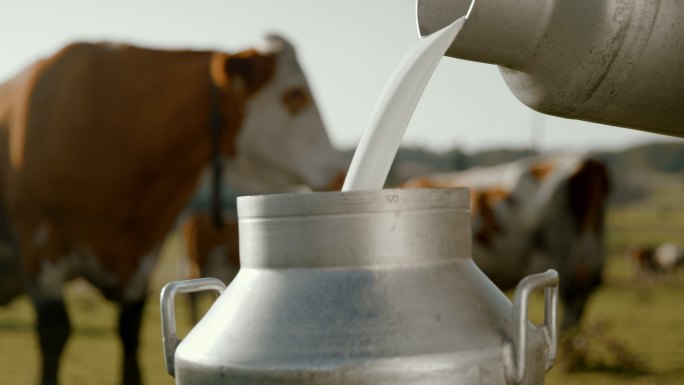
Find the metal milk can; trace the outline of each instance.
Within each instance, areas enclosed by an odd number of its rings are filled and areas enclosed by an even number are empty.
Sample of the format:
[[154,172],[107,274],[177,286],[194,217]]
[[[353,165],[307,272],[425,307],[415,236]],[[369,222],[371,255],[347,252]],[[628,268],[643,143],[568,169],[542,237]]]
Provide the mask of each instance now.
[[467,14],[463,28],[446,53],[447,56],[499,65],[505,81],[514,95],[528,106],[540,112],[558,116],[632,128],[675,136],[684,137],[684,78],[680,75],[684,56],[684,1],[673,0],[417,0],[417,18],[420,35],[426,35],[436,31]]
[[[167,368],[179,384],[310,384],[331,385],[354,384],[392,385],[405,384],[479,384],[543,384],[545,372],[552,366],[556,353],[557,273],[552,270],[524,278],[518,286],[513,303],[478,269],[471,258],[471,238],[468,189],[384,190],[308,193],[242,197],[238,199],[241,270],[226,289],[220,281],[210,278],[169,283],[161,293],[163,337]],[[174,294],[209,289],[221,293],[204,318],[181,341],[175,333]],[[538,326],[527,320],[527,303],[530,292],[545,289],[545,322]]]

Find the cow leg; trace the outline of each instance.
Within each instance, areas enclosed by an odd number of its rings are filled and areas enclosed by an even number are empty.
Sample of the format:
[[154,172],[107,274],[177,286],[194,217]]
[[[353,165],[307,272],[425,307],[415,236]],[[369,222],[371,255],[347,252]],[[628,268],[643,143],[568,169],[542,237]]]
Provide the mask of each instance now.
[[121,303],[119,317],[119,333],[123,347],[123,373],[122,384],[127,385],[138,385],[142,383],[139,365],[138,356],[139,338],[144,307],[145,303],[145,298],[140,300],[129,302],[125,301]]
[[18,251],[17,247],[13,243],[0,240],[0,305],[7,304],[19,296],[24,293],[24,283]]
[[37,329],[42,357],[42,385],[56,385],[58,382],[58,372],[61,354],[65,346],[71,331],[71,327],[65,305],[62,298],[46,294],[39,289],[32,287],[29,291],[36,312],[37,322]]
[[[577,275],[574,277],[566,277],[565,283],[561,277],[559,296],[564,308],[564,316],[561,325],[561,330],[566,331],[576,327],[580,326],[580,322],[590,297],[594,291],[601,283],[601,271],[586,272],[584,277],[578,278]],[[575,278],[575,282],[568,282],[571,278]]]

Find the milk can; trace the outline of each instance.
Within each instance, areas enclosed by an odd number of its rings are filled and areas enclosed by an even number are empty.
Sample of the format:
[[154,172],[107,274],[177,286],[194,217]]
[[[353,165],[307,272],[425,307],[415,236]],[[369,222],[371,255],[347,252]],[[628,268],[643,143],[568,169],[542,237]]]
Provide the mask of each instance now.
[[[169,283],[162,292],[162,326],[167,368],[180,385],[233,384],[376,384],[460,384],[543,384],[545,372],[552,366],[556,353],[557,273],[552,270],[524,278],[518,286],[513,303],[478,269],[471,258],[471,238],[468,189],[384,190],[290,194],[243,197],[238,199],[241,270],[227,288],[218,280],[207,278]],[[182,341],[176,336],[174,312],[175,293],[210,289],[221,294],[204,317]],[[540,326],[527,320],[528,295],[536,289],[545,289],[545,321]]]
[[684,137],[684,78],[681,70],[684,59],[684,2],[674,0],[417,0],[417,18],[420,35],[429,35],[467,14],[464,26],[446,54],[454,57],[499,65],[506,83],[516,97],[530,107],[542,113]]

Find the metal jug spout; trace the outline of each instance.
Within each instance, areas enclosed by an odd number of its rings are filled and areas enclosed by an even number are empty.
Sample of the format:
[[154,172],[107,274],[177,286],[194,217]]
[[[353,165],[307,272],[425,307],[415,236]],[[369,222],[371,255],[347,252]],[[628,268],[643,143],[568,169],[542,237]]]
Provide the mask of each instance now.
[[593,1],[549,0],[417,0],[416,14],[419,34],[424,36],[434,32],[465,16],[467,21],[444,55],[451,57],[499,65],[508,87],[517,98],[532,109],[551,115],[637,129],[684,138],[684,80],[678,75],[684,58],[684,23],[679,22],[684,15],[684,1],[599,0]]
[[460,33],[446,52],[446,56],[468,60],[500,65],[513,68],[527,57],[527,53],[539,31],[543,29],[550,9],[548,0],[524,0],[504,2],[495,0],[417,0],[416,14],[419,34],[424,37],[443,28],[459,18],[466,16],[466,22]]

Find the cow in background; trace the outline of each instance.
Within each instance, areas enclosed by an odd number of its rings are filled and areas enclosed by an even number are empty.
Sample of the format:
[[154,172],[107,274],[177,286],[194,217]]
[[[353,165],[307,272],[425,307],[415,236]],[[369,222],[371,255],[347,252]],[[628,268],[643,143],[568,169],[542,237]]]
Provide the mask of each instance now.
[[474,262],[503,290],[513,288],[524,276],[551,268],[558,270],[560,275],[560,297],[565,309],[562,327],[566,329],[578,325],[590,294],[600,284],[604,260],[603,234],[605,210],[610,187],[607,169],[602,163],[585,156],[569,154],[557,154],[532,157],[492,167],[476,168],[462,172],[444,173],[412,178],[402,185],[408,188],[441,188],[468,187],[471,191],[471,204]]
[[26,288],[36,310],[39,341],[42,353],[42,385],[57,384],[60,357],[71,329],[62,293],[63,284],[76,276],[84,277],[120,307],[118,331],[123,343],[123,384],[141,383],[137,352],[140,326],[149,274],[154,266],[159,246],[194,192],[204,167],[219,154],[231,160],[224,165],[232,183],[241,183],[246,187],[287,184],[326,185],[337,173],[340,160],[327,135],[292,46],[282,38],[270,37],[262,49],[249,49],[233,54],[205,51],[163,51],[123,45],[81,43],[70,45],[48,58],[35,63],[13,79],[0,85],[0,172],[2,208],[11,229],[5,236],[18,243]]
[[634,267],[635,273],[635,278],[639,281],[644,281],[662,274],[668,275],[672,275],[676,270],[680,266],[684,263],[684,249],[679,243],[670,241],[663,243],[656,247],[648,246],[629,246],[625,252],[625,255]]
[[654,252],[654,260],[656,265],[659,270],[667,274],[671,274],[675,272],[676,269],[684,263],[684,247],[680,243],[672,241],[663,243],[656,248]]
[[629,262],[633,265],[635,274],[634,277],[638,282],[642,282],[654,277],[660,270],[654,257],[655,253],[655,248],[648,246],[630,246],[625,252],[625,256]]

